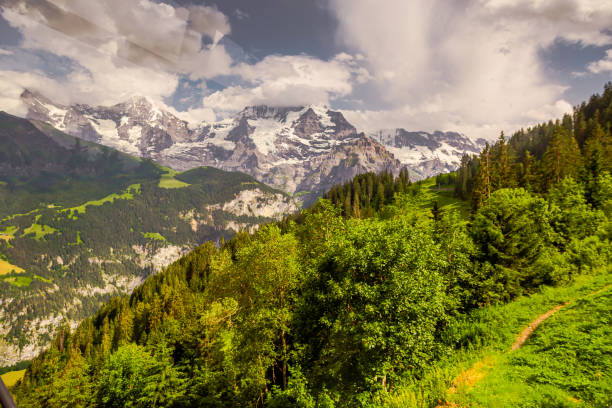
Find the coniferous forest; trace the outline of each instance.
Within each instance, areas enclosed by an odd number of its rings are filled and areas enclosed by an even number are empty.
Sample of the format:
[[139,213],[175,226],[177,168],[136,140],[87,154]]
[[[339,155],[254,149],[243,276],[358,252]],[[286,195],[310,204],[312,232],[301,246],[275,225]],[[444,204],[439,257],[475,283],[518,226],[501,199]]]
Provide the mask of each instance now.
[[[334,188],[312,207],[253,233],[243,232],[217,246],[208,242],[146,281],[129,296],[114,298],[76,328],[60,327],[49,349],[33,360],[22,381],[13,390],[19,407],[318,407],[435,406],[444,403],[452,378],[445,377],[445,363],[498,341],[491,331],[503,331],[512,319],[487,320],[504,308],[518,307],[555,290],[569,290],[587,279],[609,285],[612,229],[612,83],[607,83],[603,93],[576,107],[573,114],[499,139],[476,157],[464,157],[457,172],[426,182],[411,182],[405,172],[394,178],[390,173],[362,175]],[[575,359],[586,367],[583,374],[538,374],[528,381],[547,391],[539,393],[531,406],[609,406],[612,402],[612,346],[609,340],[609,303],[588,300],[602,312],[584,318],[602,337],[582,352],[555,356],[555,362]],[[570,393],[579,403],[560,396]],[[544,353],[562,346],[542,347]]]

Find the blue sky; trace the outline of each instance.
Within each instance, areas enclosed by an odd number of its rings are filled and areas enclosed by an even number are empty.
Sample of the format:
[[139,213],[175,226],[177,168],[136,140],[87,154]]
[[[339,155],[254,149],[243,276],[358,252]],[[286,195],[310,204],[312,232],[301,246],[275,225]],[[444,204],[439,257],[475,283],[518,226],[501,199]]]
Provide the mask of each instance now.
[[216,2],[132,0],[0,0],[0,109],[17,114],[25,114],[18,95],[25,88],[31,88],[60,103],[115,104],[135,94],[147,96],[190,122],[219,120],[253,104],[288,105],[324,104],[343,111],[348,119],[362,130],[401,127],[411,130],[456,130],[474,137],[495,138],[501,129],[507,132],[559,116],[601,89],[605,82],[612,80],[612,2],[605,0],[441,0],[419,1],[393,0],[227,0]]

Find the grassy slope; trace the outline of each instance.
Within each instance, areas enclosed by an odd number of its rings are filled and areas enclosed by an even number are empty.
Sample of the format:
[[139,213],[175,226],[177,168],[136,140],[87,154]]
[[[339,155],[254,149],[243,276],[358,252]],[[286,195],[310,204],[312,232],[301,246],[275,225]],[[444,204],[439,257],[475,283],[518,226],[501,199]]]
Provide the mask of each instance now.
[[84,214],[86,211],[88,206],[100,206],[106,203],[112,203],[116,200],[130,200],[134,199],[134,194],[140,194],[141,185],[137,183],[129,186],[123,191],[120,193],[113,193],[106,196],[100,199],[87,201],[85,203],[75,207],[63,209],[58,212],[62,213],[67,212],[72,219],[76,219],[77,214]]
[[[451,352],[447,357],[430,369],[417,381],[400,386],[388,394],[381,396],[381,405],[388,407],[431,407],[444,401],[460,403],[455,406],[521,406],[516,404],[504,405],[509,400],[520,399],[522,394],[506,394],[506,401],[501,401],[499,405],[491,405],[491,401],[480,403],[478,399],[504,392],[503,387],[508,379],[495,383],[495,379],[503,375],[508,359],[507,353],[517,337],[527,325],[541,314],[562,303],[587,297],[591,293],[612,283],[612,271],[608,270],[597,274],[579,276],[571,285],[563,287],[546,287],[539,293],[526,297],[522,297],[508,304],[486,307],[475,311],[463,319],[453,324],[449,331],[449,335],[459,340],[460,348]],[[461,384],[457,393],[451,392],[451,387],[459,375],[469,369],[476,387],[472,389],[472,384]],[[530,340],[515,355],[524,355],[528,360],[536,357]],[[558,327],[570,335],[577,334],[577,325],[570,325],[564,329],[565,322]],[[491,387],[478,392],[478,384],[485,384],[490,374],[492,383]],[[575,343],[566,347],[569,353],[577,352]],[[610,390],[609,378],[603,381],[602,388]],[[562,319],[564,309],[550,319]],[[546,321],[536,331],[547,328]],[[611,352],[609,343],[606,347],[608,356]],[[554,392],[562,393],[567,391],[560,388]],[[594,333],[593,338],[598,338],[602,333]],[[567,322],[577,317],[569,315]],[[542,406],[527,403],[523,406]],[[583,313],[596,314],[596,310]],[[516,387],[525,390],[524,384]],[[598,403],[591,406],[603,406]],[[531,395],[530,391],[523,395]],[[579,364],[589,364],[585,361]],[[550,390],[555,389],[554,384]]]
[[16,384],[17,381],[23,378],[24,375],[26,370],[25,369],[21,370],[8,372],[6,373],[1,375],[3,381],[7,387],[10,387]]
[[21,273],[25,272],[25,270],[15,265],[10,264],[9,262],[0,258],[0,275],[2,275],[12,273]]
[[167,172],[162,174],[159,182],[157,187],[168,189],[188,187],[190,184],[186,183],[175,178],[175,176],[179,173],[172,169],[165,167],[161,168]]
[[519,350],[499,356],[495,369],[490,371],[483,379],[470,389],[466,389],[463,394],[458,396],[457,401],[463,405],[488,407],[521,406],[554,406],[559,407],[596,406],[607,407],[612,404],[612,328],[609,323],[612,312],[612,290],[609,288],[595,295],[582,298],[562,309],[543,323]]
[[446,186],[437,187],[435,183],[435,177],[421,181],[421,189],[423,200],[420,208],[424,211],[431,211],[435,201],[438,201],[440,208],[446,211],[457,211],[465,219],[469,219],[470,209],[470,202],[457,199],[454,195],[454,187]]

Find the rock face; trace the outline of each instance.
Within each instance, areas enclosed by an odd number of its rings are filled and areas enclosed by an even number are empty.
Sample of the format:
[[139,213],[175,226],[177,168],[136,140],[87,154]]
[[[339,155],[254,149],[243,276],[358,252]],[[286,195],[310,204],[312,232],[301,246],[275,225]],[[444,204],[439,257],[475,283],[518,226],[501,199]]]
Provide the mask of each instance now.
[[412,171],[412,176],[417,179],[430,177],[439,174],[456,170],[459,166],[461,158],[464,154],[478,154],[484,146],[486,140],[480,139],[475,142],[466,136],[456,132],[444,132],[436,131],[432,133],[422,132],[409,132],[402,128],[374,131],[368,135],[373,139],[384,145],[391,153]]
[[412,179],[418,179],[457,169],[463,153],[474,154],[479,152],[481,146],[463,135],[453,132],[408,132],[403,129],[383,130],[368,134],[360,133],[340,113],[323,106],[289,107],[252,106],[245,109],[233,117],[213,123],[188,123],[157,107],[146,98],[135,97],[126,102],[109,107],[92,107],[84,105],[60,106],[39,95],[24,91],[22,98],[29,108],[28,118],[42,120],[71,135],[108,146],[133,155],[148,158],[178,170],[185,170],[203,165],[216,167],[224,170],[244,172],[267,184],[290,193],[313,193],[311,197],[362,172],[390,170],[395,173],[405,166],[412,170]]

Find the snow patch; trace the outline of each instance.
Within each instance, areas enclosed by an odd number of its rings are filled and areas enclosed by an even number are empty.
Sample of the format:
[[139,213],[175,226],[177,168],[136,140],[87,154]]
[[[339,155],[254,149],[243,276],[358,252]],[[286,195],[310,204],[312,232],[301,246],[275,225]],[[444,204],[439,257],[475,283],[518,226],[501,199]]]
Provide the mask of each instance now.
[[44,108],[48,110],[48,114],[49,118],[52,122],[52,125],[58,129],[65,130],[64,120],[67,113],[67,109],[62,109],[54,105],[50,104],[43,103],[38,101]]
[[274,119],[248,119],[249,125],[254,126],[255,130],[250,136],[256,147],[262,154],[267,155],[275,151],[276,149],[274,143],[279,134],[280,134],[285,126],[284,124]]
[[142,135],[142,127],[138,125],[131,127],[128,131],[128,140],[133,143],[137,143],[140,139]]
[[327,106],[321,105],[312,105],[308,108],[311,108],[315,113],[319,119],[320,122],[323,127],[335,127],[334,123],[331,119],[331,118],[327,113],[329,109]]
[[230,140],[225,140],[235,125],[233,121],[224,120],[213,125],[211,129],[210,134],[214,134],[213,136],[205,139],[205,141],[216,146],[222,147],[223,149],[231,151],[235,149],[236,146],[235,143]]

